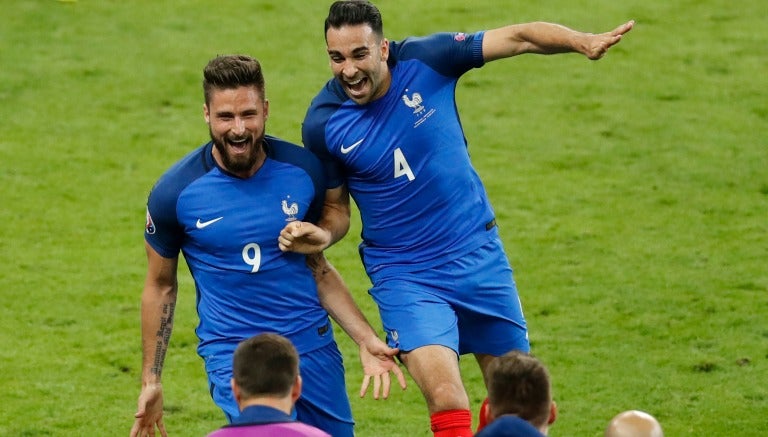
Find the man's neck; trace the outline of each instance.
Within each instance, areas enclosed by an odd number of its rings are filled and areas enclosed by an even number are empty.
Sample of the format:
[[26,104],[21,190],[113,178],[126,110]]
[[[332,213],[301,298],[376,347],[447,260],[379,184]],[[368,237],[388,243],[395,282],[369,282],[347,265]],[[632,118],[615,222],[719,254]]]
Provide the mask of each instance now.
[[256,397],[242,400],[239,406],[241,410],[251,406],[265,406],[277,409],[287,414],[291,414],[293,405],[291,401],[290,397],[281,398],[271,397]]

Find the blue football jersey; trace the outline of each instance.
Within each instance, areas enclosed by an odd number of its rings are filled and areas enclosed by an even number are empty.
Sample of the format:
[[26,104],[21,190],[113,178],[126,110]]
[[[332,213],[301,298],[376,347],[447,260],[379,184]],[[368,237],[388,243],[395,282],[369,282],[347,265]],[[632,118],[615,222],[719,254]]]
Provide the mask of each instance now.
[[493,227],[494,214],[483,185],[471,163],[455,100],[455,87],[460,76],[469,70],[483,65],[482,48],[483,31],[474,34],[444,33],[390,43],[389,65],[392,75],[391,85],[384,97],[360,106],[348,98],[335,78],[330,80],[311,103],[302,127],[303,143],[323,160],[329,180],[328,189],[346,183],[361,215],[362,231],[361,255],[369,275],[384,270],[391,274],[428,268],[456,258],[494,238],[488,230]]
[[301,254],[280,252],[277,241],[280,230],[291,220],[316,221],[322,208],[326,183],[321,163],[307,149],[269,136],[265,140],[268,157],[256,174],[247,179],[238,178],[222,170],[212,158],[212,142],[198,148],[169,169],[155,184],[148,198],[146,240],[160,255],[170,258],[183,254],[195,283],[199,323],[196,332],[200,340],[198,352],[205,359],[208,371],[231,364],[231,355],[239,341],[261,332],[277,332],[291,339],[301,353],[326,345],[332,340],[327,314],[320,304],[314,279]]

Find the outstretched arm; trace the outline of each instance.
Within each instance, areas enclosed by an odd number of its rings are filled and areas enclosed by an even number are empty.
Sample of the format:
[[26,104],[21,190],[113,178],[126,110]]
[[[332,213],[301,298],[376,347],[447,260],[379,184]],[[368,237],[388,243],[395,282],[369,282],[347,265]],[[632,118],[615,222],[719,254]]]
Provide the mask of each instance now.
[[155,426],[163,437],[168,437],[163,422],[163,399],[161,377],[165,355],[172,330],[177,293],[177,273],[178,258],[162,258],[149,244],[145,243],[148,261],[148,268],[142,295],[141,310],[141,324],[143,357],[142,364],[142,387],[138,400],[138,406],[130,437],[155,436]]
[[550,54],[574,52],[580,53],[592,60],[597,60],[604,56],[608,49],[619,42],[624,34],[630,31],[634,25],[634,21],[629,21],[608,32],[596,34],[580,32],[558,24],[538,22],[511,25],[487,31],[483,40],[483,57],[486,62],[526,53],[543,54]]
[[307,254],[319,253],[342,238],[348,232],[350,223],[350,198],[345,184],[336,188],[327,190],[322,215],[317,225],[307,222],[294,221],[286,225],[278,237],[279,248],[284,252],[295,252]]
[[360,397],[364,397],[373,379],[373,399],[378,399],[381,392],[384,399],[388,398],[390,391],[390,371],[396,376],[402,389],[406,388],[405,376],[393,358],[399,353],[399,349],[389,348],[378,336],[354,301],[346,285],[338,272],[321,253],[307,256],[307,263],[312,271],[318,286],[318,294],[322,305],[345,332],[358,344],[361,362],[365,375],[361,386]]

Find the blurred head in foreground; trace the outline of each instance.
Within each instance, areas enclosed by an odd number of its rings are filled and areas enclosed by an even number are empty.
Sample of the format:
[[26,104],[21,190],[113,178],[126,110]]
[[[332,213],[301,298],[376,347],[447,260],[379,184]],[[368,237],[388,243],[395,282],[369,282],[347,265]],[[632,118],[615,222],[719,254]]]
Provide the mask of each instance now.
[[621,413],[615,416],[610,422],[605,431],[605,437],[663,437],[663,431],[659,423],[654,417],[647,413],[635,410],[629,410]]

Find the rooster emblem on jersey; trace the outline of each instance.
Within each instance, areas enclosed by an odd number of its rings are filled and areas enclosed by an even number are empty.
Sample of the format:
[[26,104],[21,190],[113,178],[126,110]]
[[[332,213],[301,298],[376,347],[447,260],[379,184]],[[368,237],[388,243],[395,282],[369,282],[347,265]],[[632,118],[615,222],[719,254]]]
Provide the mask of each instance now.
[[423,100],[420,93],[416,92],[409,98],[407,94],[403,95],[402,99],[406,106],[414,109],[413,113],[418,114],[424,111],[426,109],[421,104]]
[[288,203],[288,200],[282,200],[282,204],[281,202],[283,212],[287,215],[286,221],[294,221],[297,219],[296,216],[299,211],[299,207],[296,202]]

